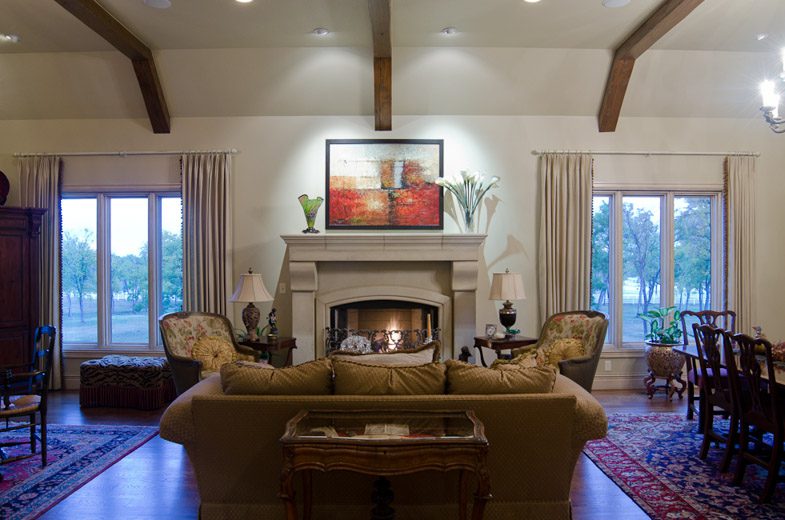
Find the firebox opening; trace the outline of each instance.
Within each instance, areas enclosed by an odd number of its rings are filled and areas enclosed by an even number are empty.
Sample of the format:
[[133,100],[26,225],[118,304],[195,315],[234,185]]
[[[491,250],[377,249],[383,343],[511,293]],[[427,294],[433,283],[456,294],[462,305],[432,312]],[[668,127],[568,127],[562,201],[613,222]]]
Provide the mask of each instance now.
[[435,306],[415,302],[395,300],[367,300],[333,306],[330,310],[330,326],[327,330],[325,347],[327,352],[339,349],[347,349],[372,352],[415,348],[429,340],[439,338],[438,310]]

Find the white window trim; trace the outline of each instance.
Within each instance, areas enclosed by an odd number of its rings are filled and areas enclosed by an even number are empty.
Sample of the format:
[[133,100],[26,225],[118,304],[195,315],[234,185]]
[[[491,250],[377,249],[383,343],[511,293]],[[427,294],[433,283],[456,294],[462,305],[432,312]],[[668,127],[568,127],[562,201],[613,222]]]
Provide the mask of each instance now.
[[[96,202],[96,244],[97,258],[96,269],[97,319],[97,343],[63,342],[63,349],[69,353],[69,357],[77,357],[93,354],[97,351],[110,352],[114,354],[129,354],[158,353],[163,351],[158,328],[158,317],[161,312],[160,296],[162,286],[161,273],[162,221],[161,209],[163,198],[179,198],[182,194],[178,191],[167,189],[142,191],[138,189],[130,190],[126,188],[121,190],[84,191],[63,193],[61,197],[65,199],[94,198]],[[111,317],[108,312],[111,299],[111,278],[110,253],[111,241],[110,202],[112,198],[148,198],[148,343],[111,343]]]
[[711,291],[711,301],[717,303],[723,301],[722,295],[724,270],[723,269],[722,188],[711,186],[680,186],[676,189],[666,189],[662,187],[637,186],[611,189],[607,185],[593,191],[593,197],[609,197],[613,208],[609,224],[610,246],[612,253],[609,257],[609,268],[611,272],[609,279],[609,293],[612,297],[609,303],[610,325],[606,342],[602,351],[610,353],[622,353],[643,352],[645,342],[623,342],[619,340],[623,337],[623,324],[620,318],[623,292],[623,271],[617,267],[622,265],[623,249],[616,244],[621,244],[623,239],[623,230],[618,218],[622,213],[623,197],[628,196],[662,196],[660,208],[660,262],[661,268],[660,281],[661,307],[674,306],[674,296],[673,289],[675,284],[673,268],[674,238],[674,199],[680,197],[698,197],[702,196],[711,198],[711,234],[712,244],[717,244],[719,254],[712,254],[711,273],[712,284]]

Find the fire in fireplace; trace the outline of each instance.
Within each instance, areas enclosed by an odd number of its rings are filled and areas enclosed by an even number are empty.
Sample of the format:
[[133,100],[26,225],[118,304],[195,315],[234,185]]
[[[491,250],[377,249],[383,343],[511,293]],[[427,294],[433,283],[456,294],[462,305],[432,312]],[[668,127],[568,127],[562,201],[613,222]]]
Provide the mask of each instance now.
[[412,349],[430,340],[439,338],[438,316],[437,307],[416,302],[392,300],[366,300],[337,305],[330,308],[330,327],[326,327],[325,342],[326,353],[339,349],[363,352],[381,352],[399,349]]

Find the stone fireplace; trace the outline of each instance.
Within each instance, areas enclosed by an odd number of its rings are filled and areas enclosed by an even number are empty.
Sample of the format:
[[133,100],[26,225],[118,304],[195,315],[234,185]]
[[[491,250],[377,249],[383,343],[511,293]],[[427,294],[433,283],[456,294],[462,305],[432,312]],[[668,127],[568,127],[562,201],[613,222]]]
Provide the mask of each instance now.
[[[292,333],[297,339],[298,348],[294,351],[294,363],[300,363],[325,355],[325,331],[336,319],[336,311],[353,306],[358,307],[355,317],[359,319],[359,307],[372,307],[377,304],[361,302],[392,302],[388,307],[407,315],[405,309],[429,309],[433,328],[439,327],[445,357],[457,357],[462,345],[472,345],[476,329],[476,294],[480,248],[485,236],[480,234],[396,234],[356,234],[282,235],[288,247],[292,309]],[[422,313],[418,317],[422,325]]]

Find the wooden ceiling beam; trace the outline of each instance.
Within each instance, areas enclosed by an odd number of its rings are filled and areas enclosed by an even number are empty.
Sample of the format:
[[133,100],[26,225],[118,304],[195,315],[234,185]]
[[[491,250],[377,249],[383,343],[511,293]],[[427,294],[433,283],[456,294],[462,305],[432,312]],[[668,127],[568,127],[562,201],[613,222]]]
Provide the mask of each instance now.
[[611,67],[606,84],[598,119],[599,132],[612,132],[616,129],[626,91],[633,69],[635,60],[693,11],[704,0],[666,0],[615,50]]
[[61,6],[87,26],[106,40],[119,51],[131,60],[145,104],[154,133],[170,133],[170,118],[166,102],[151,50],[99,4],[94,0],[54,0]]
[[391,55],[392,51],[391,36],[390,0],[368,0],[373,40],[374,66],[374,99],[375,131],[388,131],[392,129],[392,68]]

